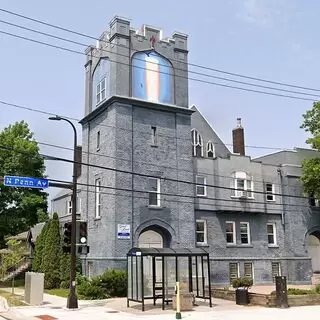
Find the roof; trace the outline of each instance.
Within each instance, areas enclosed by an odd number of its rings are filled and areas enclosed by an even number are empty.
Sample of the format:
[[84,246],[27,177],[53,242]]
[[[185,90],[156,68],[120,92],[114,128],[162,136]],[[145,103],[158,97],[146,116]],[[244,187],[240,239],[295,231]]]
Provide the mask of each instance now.
[[127,256],[205,256],[209,255],[208,252],[201,248],[182,248],[178,249],[168,248],[131,248],[128,253]]
[[41,232],[46,223],[47,222],[41,222],[43,223],[39,223],[34,226],[30,228],[30,230],[32,237],[33,241],[35,241],[38,236]]
[[5,239],[7,240],[26,240],[28,235],[28,231],[26,231],[21,233],[20,233],[14,236],[10,236]]

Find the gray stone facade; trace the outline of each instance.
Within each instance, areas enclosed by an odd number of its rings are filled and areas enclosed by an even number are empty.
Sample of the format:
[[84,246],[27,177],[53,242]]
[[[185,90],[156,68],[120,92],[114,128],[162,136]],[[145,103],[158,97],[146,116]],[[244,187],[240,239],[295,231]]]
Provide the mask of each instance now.
[[[210,253],[212,282],[217,285],[229,284],[233,266],[237,268],[237,276],[245,276],[250,271],[255,283],[272,283],[275,273],[286,275],[289,283],[309,283],[312,275],[311,261],[306,245],[308,230],[319,226],[306,199],[290,197],[294,195],[302,196],[302,190],[299,180],[301,160],[311,155],[307,152],[294,154],[286,151],[253,160],[249,157],[231,153],[196,107],[189,107],[188,94],[188,58],[187,35],[176,33],[169,38],[162,38],[162,30],[144,25],[141,32],[132,29],[128,20],[116,17],[110,22],[110,30],[103,33],[96,47],[87,48],[85,110],[85,116],[82,120],[82,161],[91,165],[83,165],[79,186],[81,198],[81,219],[88,221],[88,243],[91,251],[86,259],[90,266],[90,275],[100,274],[107,268],[125,268],[127,253],[131,247],[140,246],[139,238],[147,229],[157,232],[163,239],[162,245],[174,248],[190,248],[201,245]],[[137,52],[146,53],[145,64],[152,69],[154,58],[162,62],[157,65],[158,78],[150,71],[139,72],[139,65],[133,60]],[[118,225],[125,225],[130,227],[130,239],[118,239]],[[157,179],[157,195],[152,199],[150,177]],[[55,209],[63,211],[59,197],[53,200]],[[199,186],[198,177],[205,178],[204,185]],[[199,228],[198,223],[204,226],[203,239]],[[195,136],[200,141],[198,147],[194,144]],[[151,82],[143,82],[144,77],[149,77]],[[229,225],[234,227],[231,233],[227,230]],[[273,228],[271,234],[268,224]],[[245,188],[239,187],[242,182]]]

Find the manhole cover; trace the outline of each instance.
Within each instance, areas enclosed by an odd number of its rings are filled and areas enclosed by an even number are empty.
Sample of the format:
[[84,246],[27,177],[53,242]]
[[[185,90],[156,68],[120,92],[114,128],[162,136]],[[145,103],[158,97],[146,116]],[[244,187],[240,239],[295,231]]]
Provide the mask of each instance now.
[[44,320],[56,320],[58,319],[49,315],[40,315],[38,316],[34,316],[37,318]]
[[106,311],[106,313],[119,313],[119,311],[113,310],[109,310],[111,311]]

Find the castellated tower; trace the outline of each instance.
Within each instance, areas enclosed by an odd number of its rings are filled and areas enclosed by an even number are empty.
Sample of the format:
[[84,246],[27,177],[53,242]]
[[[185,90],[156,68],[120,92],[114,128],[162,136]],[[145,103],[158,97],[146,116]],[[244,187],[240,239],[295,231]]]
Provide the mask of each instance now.
[[95,89],[101,78],[106,77],[105,99],[114,96],[131,97],[188,108],[188,62],[187,35],[175,32],[171,37],[163,38],[161,29],[145,25],[139,31],[130,27],[130,21],[116,16],[110,23],[110,31],[105,31],[97,42],[96,46],[87,47],[86,82],[85,116],[93,111],[98,105]]
[[99,274],[107,268],[121,268],[126,266],[126,253],[133,247],[156,247],[189,248],[195,246],[195,219],[193,199],[194,185],[180,182],[180,180],[193,182],[193,159],[191,155],[191,115],[193,111],[188,106],[187,34],[175,33],[169,38],[163,38],[161,30],[144,24],[139,32],[131,28],[129,20],[117,17],[110,22],[110,30],[103,33],[96,45],[87,49],[85,107],[85,117],[81,120],[83,143],[83,162],[91,165],[82,167],[81,186],[82,219],[88,221],[88,243],[91,249],[87,261],[91,263],[92,273]]

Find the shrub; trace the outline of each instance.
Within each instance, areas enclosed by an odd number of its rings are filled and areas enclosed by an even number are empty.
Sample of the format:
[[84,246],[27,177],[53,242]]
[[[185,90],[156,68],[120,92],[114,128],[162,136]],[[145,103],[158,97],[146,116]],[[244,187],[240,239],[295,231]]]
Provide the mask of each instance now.
[[107,270],[100,277],[99,276],[101,285],[111,297],[126,297],[127,295],[127,272],[122,270]]
[[287,291],[288,295],[305,295],[314,294],[317,293],[313,290],[303,289],[293,288],[289,288]]
[[96,283],[91,281],[83,281],[77,288],[77,292],[80,298],[89,300],[93,299],[103,299],[108,298],[108,296],[104,289]]
[[247,290],[253,285],[253,280],[249,278],[244,277],[242,278],[238,278],[233,280],[232,283],[233,288],[243,288]]
[[315,292],[318,294],[320,294],[320,284],[317,284],[315,288]]

